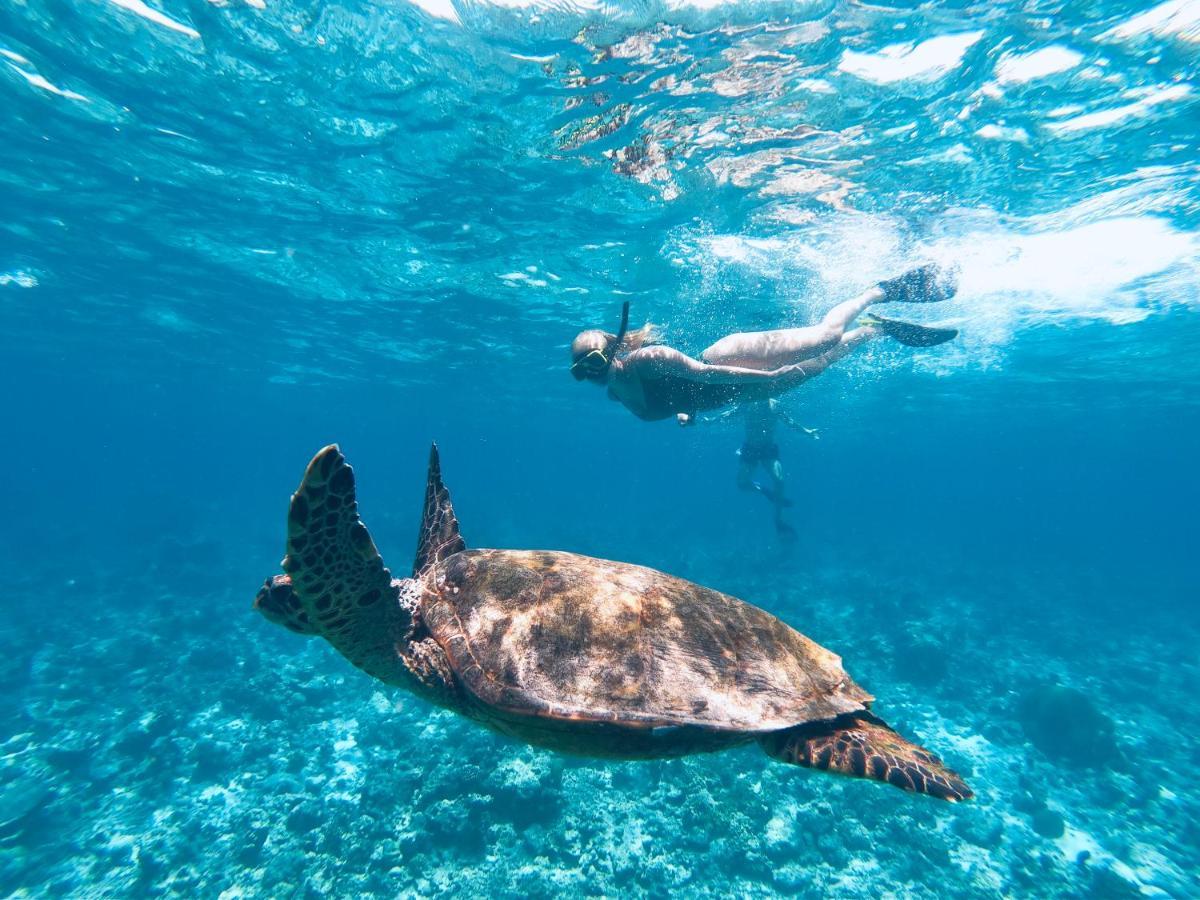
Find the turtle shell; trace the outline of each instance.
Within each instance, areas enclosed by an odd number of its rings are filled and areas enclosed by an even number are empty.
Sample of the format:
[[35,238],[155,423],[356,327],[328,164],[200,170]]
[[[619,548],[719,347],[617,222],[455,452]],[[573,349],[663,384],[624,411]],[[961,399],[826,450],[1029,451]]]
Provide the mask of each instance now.
[[478,550],[459,552],[437,563],[424,574],[421,618],[433,638],[441,645],[462,685],[483,707],[513,715],[638,727],[693,726],[728,732],[766,732],[863,709],[872,698],[843,671],[840,658],[764,611],[732,597],[647,568],[560,552]]

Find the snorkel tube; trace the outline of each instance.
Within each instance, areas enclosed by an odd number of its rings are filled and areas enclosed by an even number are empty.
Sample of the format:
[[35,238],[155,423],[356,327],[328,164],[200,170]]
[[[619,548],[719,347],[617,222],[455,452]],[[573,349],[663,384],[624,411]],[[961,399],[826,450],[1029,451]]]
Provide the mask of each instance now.
[[610,342],[609,346],[605,355],[606,359],[605,370],[610,366],[623,341],[628,328],[630,303],[627,299],[623,304],[619,328],[614,340]]

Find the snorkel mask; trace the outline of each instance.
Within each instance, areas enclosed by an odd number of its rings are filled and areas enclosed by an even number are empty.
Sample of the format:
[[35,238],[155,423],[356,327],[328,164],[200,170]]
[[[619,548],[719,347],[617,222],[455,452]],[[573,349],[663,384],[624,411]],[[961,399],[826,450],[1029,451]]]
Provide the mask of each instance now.
[[592,349],[574,361],[570,370],[573,377],[577,380],[591,379],[595,380],[603,376],[611,365],[628,329],[629,307],[629,301],[625,301],[623,305],[619,329],[615,337],[606,342],[606,346],[602,348]]

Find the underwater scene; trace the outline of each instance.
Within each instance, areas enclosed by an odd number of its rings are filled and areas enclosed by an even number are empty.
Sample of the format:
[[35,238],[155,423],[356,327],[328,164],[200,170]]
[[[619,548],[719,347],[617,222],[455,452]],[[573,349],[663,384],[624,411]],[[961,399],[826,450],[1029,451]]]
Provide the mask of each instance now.
[[0,445],[0,684],[0,896],[25,897],[1200,897],[1200,473],[1200,5],[1197,0],[975,3],[467,0],[16,0],[0,5],[0,387],[6,402]]

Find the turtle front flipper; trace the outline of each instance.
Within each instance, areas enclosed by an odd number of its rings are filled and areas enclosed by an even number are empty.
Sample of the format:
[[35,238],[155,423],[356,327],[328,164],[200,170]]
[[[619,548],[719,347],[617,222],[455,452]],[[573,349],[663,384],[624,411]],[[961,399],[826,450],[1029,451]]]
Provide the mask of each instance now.
[[268,583],[255,605],[269,618],[291,628],[321,635],[356,666],[389,683],[403,683],[406,672],[396,650],[411,623],[408,614],[401,608],[399,584],[394,583],[358,513],[353,472],[335,444],[323,448],[310,462],[300,486],[292,497],[288,519],[287,554],[281,566],[290,578],[290,595],[282,584]]
[[759,742],[768,755],[787,763],[886,782],[908,791],[924,793],[953,802],[973,798],[973,792],[957,774],[943,765],[939,758],[901,736],[876,717],[868,713],[859,712],[844,715],[832,720],[809,723],[761,736]]

